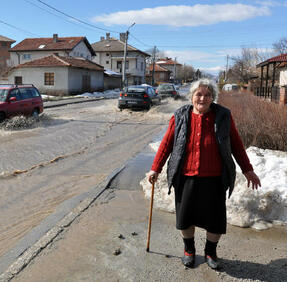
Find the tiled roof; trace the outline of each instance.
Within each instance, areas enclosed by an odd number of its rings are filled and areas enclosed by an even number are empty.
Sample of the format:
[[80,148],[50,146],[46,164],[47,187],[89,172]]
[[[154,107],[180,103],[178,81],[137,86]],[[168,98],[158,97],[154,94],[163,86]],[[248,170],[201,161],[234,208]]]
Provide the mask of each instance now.
[[183,65],[171,59],[163,58],[165,59],[159,59],[156,63],[156,64],[165,65],[173,65],[177,64],[175,65],[181,65],[179,66]]
[[264,66],[270,63],[274,63],[277,62],[279,63],[283,62],[287,62],[287,54],[280,54],[280,55],[267,59],[269,60],[264,61],[257,65],[257,67]]
[[[155,64],[155,71],[162,72],[169,72],[171,71],[157,64]],[[152,63],[149,67],[149,71],[152,71],[153,70],[153,66]]]
[[58,67],[62,66],[80,68],[92,70],[104,71],[104,69],[102,66],[83,58],[65,57],[53,54],[53,55],[38,59],[16,66],[16,68],[37,67]]
[[[110,39],[105,39],[94,43],[92,44],[91,45],[95,52],[123,52],[125,43],[123,41],[115,39],[116,38],[108,38]],[[150,56],[150,55],[128,44],[127,45],[127,51],[137,51],[145,55],[146,56]]]
[[16,41],[4,36],[0,35],[0,40],[1,42],[4,41],[13,43],[16,42]]
[[9,50],[12,51],[52,51],[65,50],[69,51],[71,50],[82,41],[84,41],[92,54],[94,56],[94,52],[90,44],[86,38],[87,37],[57,37],[56,43],[53,37],[49,38],[29,38],[25,39]]

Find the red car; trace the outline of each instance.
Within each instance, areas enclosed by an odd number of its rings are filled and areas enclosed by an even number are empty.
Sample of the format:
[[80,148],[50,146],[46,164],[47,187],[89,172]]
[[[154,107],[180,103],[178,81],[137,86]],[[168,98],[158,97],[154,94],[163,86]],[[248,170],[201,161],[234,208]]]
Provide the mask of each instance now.
[[4,85],[0,85],[0,123],[6,119],[17,115],[32,116],[36,119],[38,119],[39,114],[43,112],[43,103],[42,98],[39,92],[36,87],[31,84],[23,84],[19,85],[11,84]]

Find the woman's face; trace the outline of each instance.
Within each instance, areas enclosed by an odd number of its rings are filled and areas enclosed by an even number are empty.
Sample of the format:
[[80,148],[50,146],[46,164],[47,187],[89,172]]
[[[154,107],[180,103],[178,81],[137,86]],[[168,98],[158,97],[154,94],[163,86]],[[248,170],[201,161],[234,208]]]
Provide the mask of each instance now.
[[212,99],[212,94],[208,88],[204,86],[200,86],[194,93],[192,97],[192,103],[194,107],[193,108],[193,112],[199,114],[203,114],[209,111],[210,106],[213,100]]

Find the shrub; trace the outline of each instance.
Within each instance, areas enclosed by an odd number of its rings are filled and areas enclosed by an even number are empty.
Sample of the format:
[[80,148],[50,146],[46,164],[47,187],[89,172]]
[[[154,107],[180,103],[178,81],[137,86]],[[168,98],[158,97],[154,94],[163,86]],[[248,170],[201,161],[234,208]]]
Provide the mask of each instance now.
[[230,109],[240,135],[246,148],[250,146],[254,146],[267,149],[287,151],[287,106],[282,106],[255,96],[250,93],[235,92],[231,93],[224,92],[226,93],[220,93],[219,98],[219,103],[224,106]]

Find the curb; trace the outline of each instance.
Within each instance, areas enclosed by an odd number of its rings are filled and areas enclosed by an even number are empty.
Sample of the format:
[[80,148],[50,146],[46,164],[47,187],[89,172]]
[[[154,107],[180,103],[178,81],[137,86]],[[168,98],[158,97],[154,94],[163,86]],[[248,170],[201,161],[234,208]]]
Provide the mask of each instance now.
[[[56,103],[60,101],[48,101],[44,102],[44,109],[47,108],[51,108],[65,106],[71,104],[76,104],[80,103],[91,102],[100,100],[104,100],[106,98],[88,98],[88,100],[84,100],[70,101],[71,102],[67,101],[66,103],[65,99],[63,103],[61,103],[61,102],[57,104]],[[49,105],[45,105],[45,103],[49,103],[50,102],[55,102],[55,104]],[[80,98],[83,99],[87,99],[85,98]],[[59,100],[62,101],[64,100]],[[74,97],[73,99],[75,99]]]
[[60,234],[68,227],[71,225],[74,220],[82,214],[85,210],[89,208],[92,203],[107,189],[114,178],[121,172],[125,169],[126,165],[124,165],[117,169],[110,174],[106,179],[106,180],[99,184],[91,191],[84,193],[88,196],[83,200],[70,212],[66,215],[53,227],[35,243],[18,256],[16,260],[0,275],[0,281],[3,282],[10,281],[13,277],[19,273],[44,249]]

